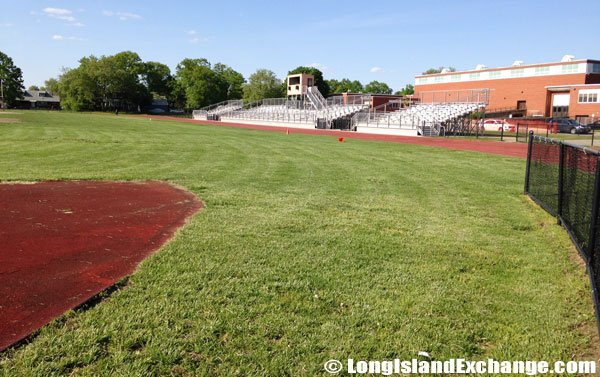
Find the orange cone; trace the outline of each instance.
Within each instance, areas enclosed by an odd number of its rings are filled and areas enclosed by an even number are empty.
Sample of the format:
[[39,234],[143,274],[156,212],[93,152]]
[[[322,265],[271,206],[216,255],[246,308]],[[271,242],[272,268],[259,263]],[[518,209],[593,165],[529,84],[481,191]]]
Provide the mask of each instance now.
[[290,128],[286,129],[286,135],[289,135],[290,134],[289,129]]

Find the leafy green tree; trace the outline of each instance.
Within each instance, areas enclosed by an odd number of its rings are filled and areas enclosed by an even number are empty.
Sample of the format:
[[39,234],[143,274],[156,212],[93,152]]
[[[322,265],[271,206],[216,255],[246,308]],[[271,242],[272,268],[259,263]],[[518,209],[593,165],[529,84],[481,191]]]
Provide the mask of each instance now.
[[230,100],[237,99],[241,99],[243,95],[243,87],[245,80],[242,74],[234,70],[226,65],[221,63],[215,64],[213,69],[217,75],[219,75],[227,84],[227,92],[226,99]]
[[[100,61],[105,69],[108,77],[108,93],[114,98],[120,99],[116,102],[117,106],[121,103],[126,104],[131,104],[139,106],[150,104],[152,97],[142,79],[145,73],[146,66],[142,61],[137,53],[129,51],[125,51],[108,57],[102,57]],[[107,106],[114,105],[112,101],[108,101]]]
[[[318,69],[313,67],[309,67],[299,66],[293,70],[288,72],[288,75],[293,74],[302,73],[306,74],[310,74],[314,76],[314,85],[318,88],[319,92],[324,96],[322,97],[328,97],[331,92],[328,82],[323,78],[323,73]],[[288,81],[284,80],[283,88],[284,86],[284,92],[287,93],[287,82]]]
[[79,67],[65,70],[59,78],[57,89],[58,93],[61,97],[61,105],[67,109],[78,110],[111,109],[115,107],[119,108],[135,106],[139,107],[150,103],[151,95],[142,79],[145,72],[146,66],[141,60],[138,54],[130,51],[125,51],[115,55],[98,58],[94,56],[85,57],[79,60]]
[[210,63],[205,59],[185,59],[177,65],[176,77],[177,83],[174,89],[178,94],[185,93],[185,107],[188,109],[196,109],[210,105],[227,99],[229,85],[222,75],[217,74],[211,67]]
[[96,108],[96,105],[100,105],[102,98],[100,86],[90,74],[86,68],[87,64],[90,62],[90,58],[81,58],[80,65],[77,69],[64,69],[62,74],[59,76],[58,93],[61,98],[61,106],[66,109],[77,111],[82,110],[92,110]]
[[44,85],[45,85],[44,88],[53,95],[58,92],[58,86],[59,82],[58,80],[54,78],[49,78],[51,79],[45,80]]
[[[13,60],[8,56],[0,51],[0,80],[2,80],[2,89],[4,97],[2,100],[8,107],[14,107],[18,100],[22,98],[24,88],[21,69],[14,65]],[[1,101],[0,106],[2,106]]]
[[375,94],[392,94],[393,90],[386,84],[382,82],[374,81],[371,82],[365,86],[365,92]]
[[342,93],[346,92],[355,93],[363,93],[364,89],[363,85],[357,80],[352,81],[346,78],[345,78],[340,81],[336,80],[329,80],[328,83],[331,89],[331,93]]
[[40,89],[38,86],[34,85],[30,85],[28,88],[28,90],[37,91],[41,90]]
[[251,102],[260,100],[266,98],[274,98],[283,97],[281,82],[272,71],[265,69],[259,69],[249,77],[248,82],[243,88],[243,98],[245,102]]
[[[424,75],[437,74],[442,72],[442,70],[446,67],[439,67],[438,69],[434,68],[431,68],[422,73]],[[456,70],[457,69],[453,67],[449,67],[447,68],[448,72],[455,72]]]
[[407,84],[404,88],[399,91],[395,92],[396,95],[404,95],[402,96],[410,95],[414,94],[414,86],[411,84]]
[[168,66],[162,63],[149,61],[144,63],[142,79],[147,89],[150,93],[154,93],[159,96],[168,97],[171,92],[171,83],[174,79]]

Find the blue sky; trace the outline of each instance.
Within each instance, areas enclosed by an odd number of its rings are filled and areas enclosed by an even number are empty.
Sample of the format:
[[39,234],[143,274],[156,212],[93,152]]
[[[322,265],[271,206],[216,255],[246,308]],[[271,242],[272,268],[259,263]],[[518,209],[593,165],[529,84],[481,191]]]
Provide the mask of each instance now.
[[414,76],[431,67],[452,66],[460,70],[471,69],[480,63],[492,67],[510,66],[514,60],[523,60],[526,64],[559,61],[565,53],[580,58],[600,59],[600,41],[597,34],[597,17],[600,13],[600,1],[459,1],[337,1],[329,0],[296,2],[288,1],[130,1],[14,1],[0,0],[0,51],[8,54],[23,71],[25,85],[42,85],[46,78],[59,76],[62,67],[76,67],[81,56],[109,55],[125,50],[136,51],[143,60],[164,62],[173,70],[183,58],[206,58],[212,63],[223,62],[247,77],[259,68],[270,68],[282,79],[289,70],[301,65],[313,65],[322,70],[326,79],[357,78],[364,84],[374,80],[383,81],[397,90],[414,81]]

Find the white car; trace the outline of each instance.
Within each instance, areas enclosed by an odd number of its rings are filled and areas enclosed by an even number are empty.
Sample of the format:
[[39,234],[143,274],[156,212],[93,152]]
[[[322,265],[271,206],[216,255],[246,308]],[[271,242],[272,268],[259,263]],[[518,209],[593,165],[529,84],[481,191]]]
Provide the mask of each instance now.
[[492,131],[502,131],[502,128],[504,128],[504,132],[515,132],[516,130],[516,126],[512,124],[507,123],[506,121],[495,119],[488,119],[483,122],[483,127],[485,130]]

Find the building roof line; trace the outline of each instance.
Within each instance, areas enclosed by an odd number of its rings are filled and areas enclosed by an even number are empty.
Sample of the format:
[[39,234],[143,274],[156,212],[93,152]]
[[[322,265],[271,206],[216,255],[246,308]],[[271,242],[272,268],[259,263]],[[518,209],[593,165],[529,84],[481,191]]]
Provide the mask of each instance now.
[[539,63],[517,66],[513,66],[481,69],[479,70],[476,69],[461,71],[442,73],[423,75],[415,75],[415,78],[432,77],[445,76],[449,76],[466,73],[482,72],[486,72],[502,70],[513,69],[521,69],[526,68],[548,66],[563,65],[585,63],[600,63],[600,60],[588,59],[582,59],[566,62]]

